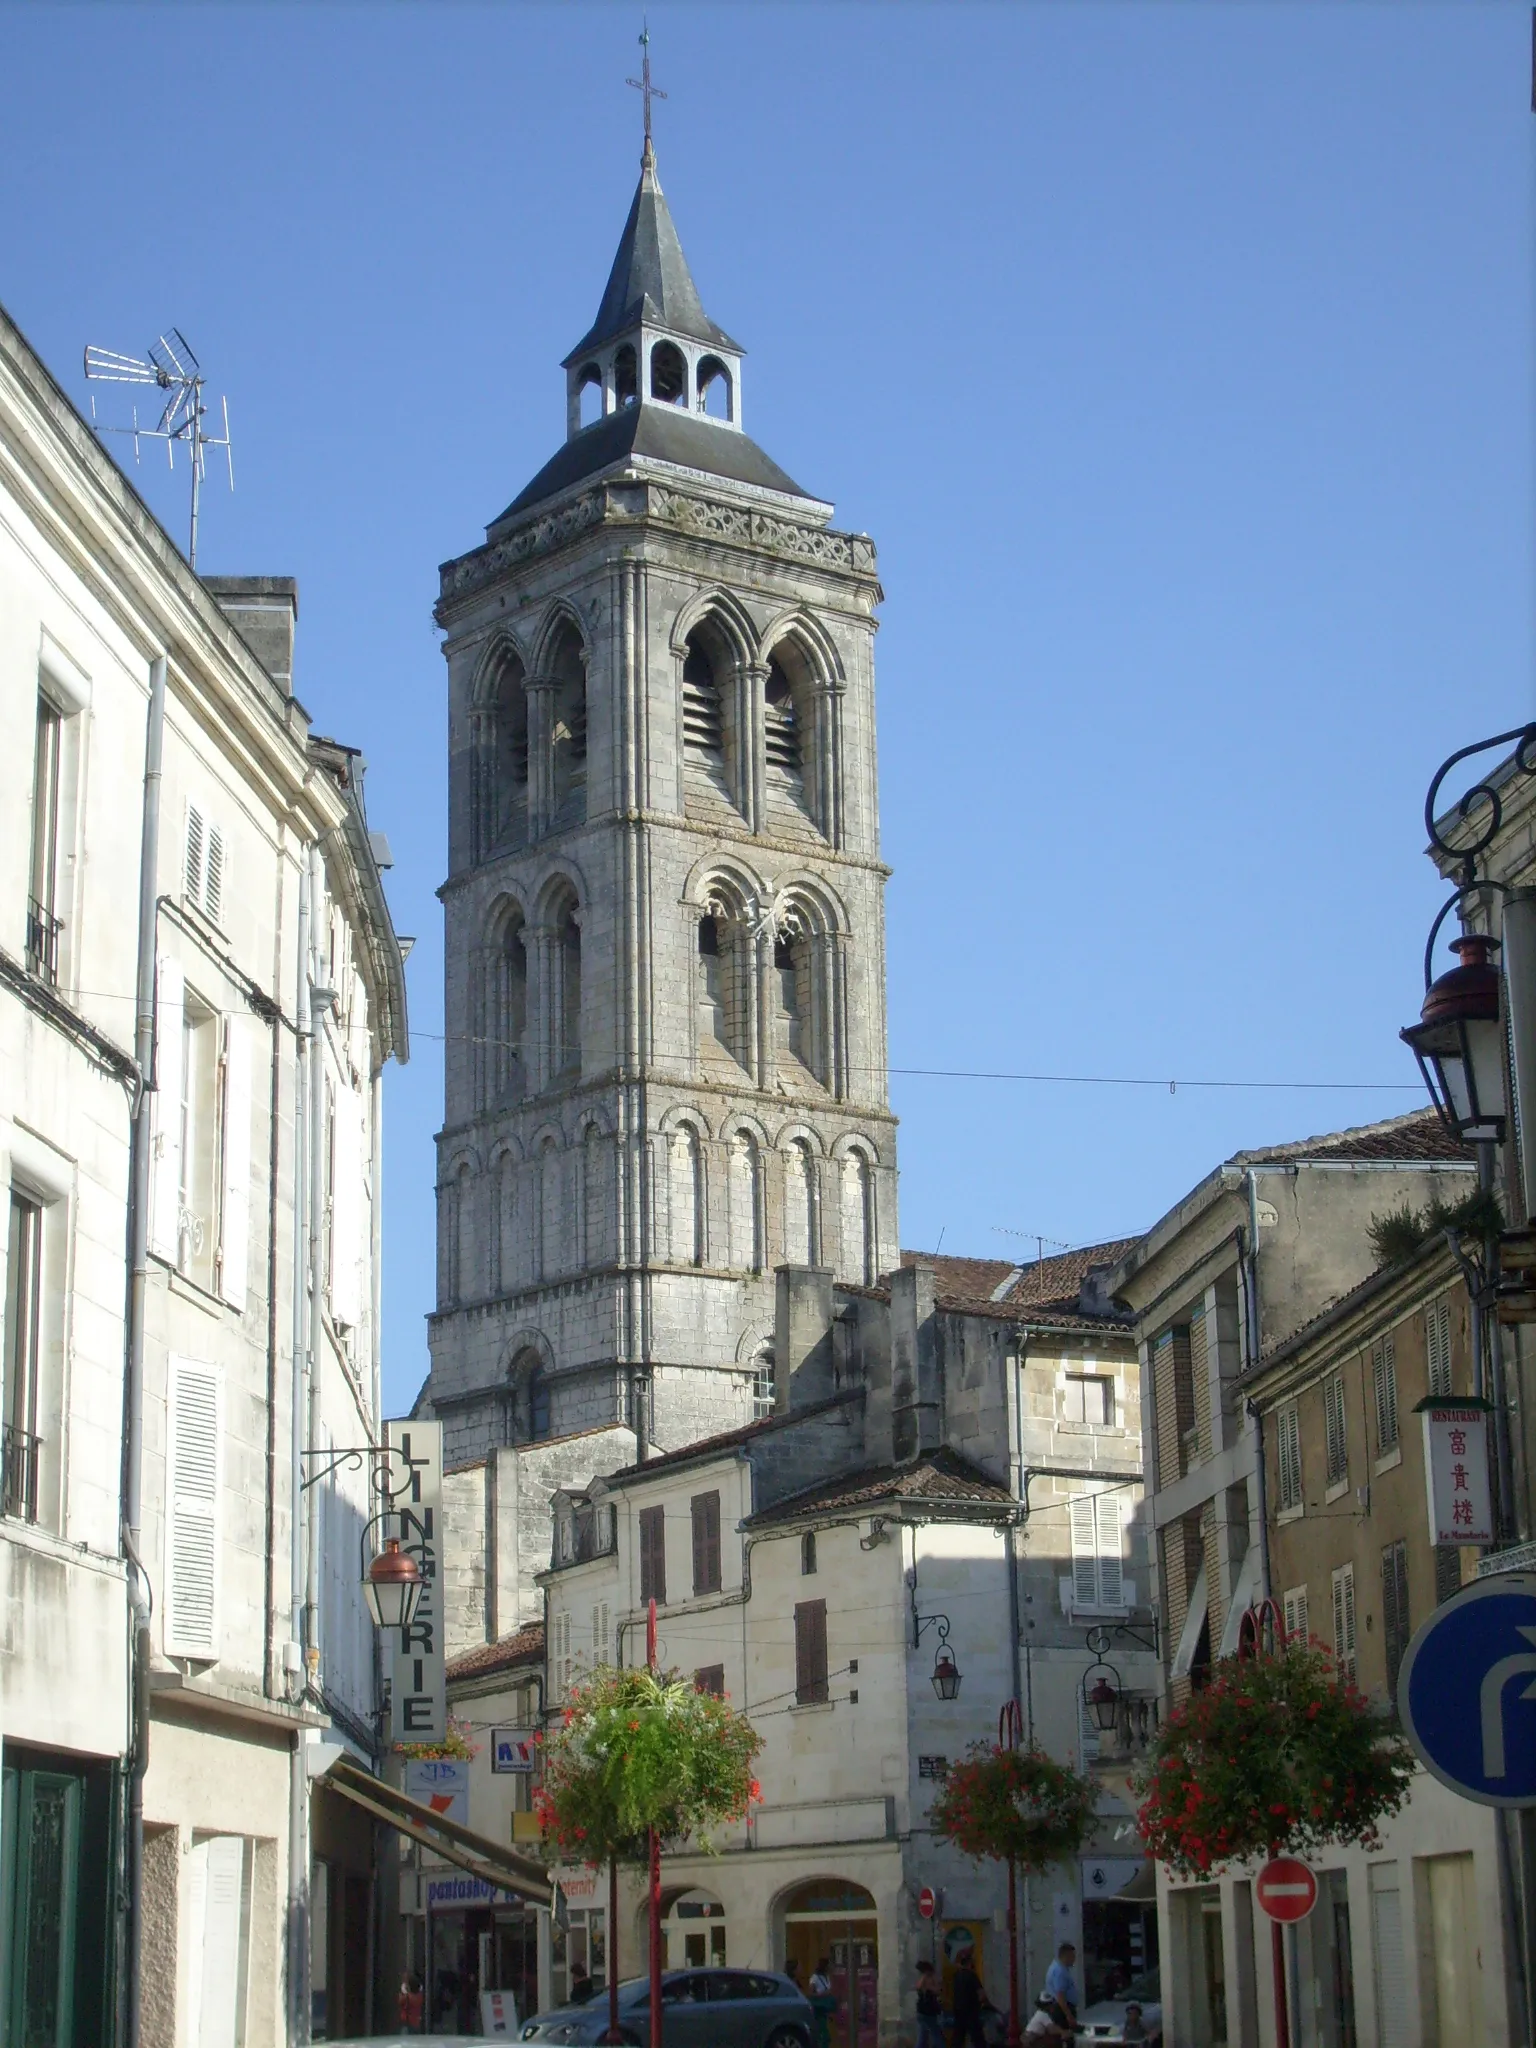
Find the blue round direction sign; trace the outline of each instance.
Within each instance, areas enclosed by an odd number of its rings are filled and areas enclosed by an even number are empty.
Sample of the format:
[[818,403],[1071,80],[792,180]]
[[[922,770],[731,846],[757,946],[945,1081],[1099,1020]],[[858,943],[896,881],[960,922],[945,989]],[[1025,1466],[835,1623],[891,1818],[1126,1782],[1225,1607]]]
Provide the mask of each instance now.
[[1414,1634],[1400,1669],[1397,1698],[1400,1717],[1414,1751],[1428,1770],[1454,1791],[1477,1803],[1513,1807],[1536,1806],[1536,1574],[1508,1573],[1475,1582],[1437,1609]]

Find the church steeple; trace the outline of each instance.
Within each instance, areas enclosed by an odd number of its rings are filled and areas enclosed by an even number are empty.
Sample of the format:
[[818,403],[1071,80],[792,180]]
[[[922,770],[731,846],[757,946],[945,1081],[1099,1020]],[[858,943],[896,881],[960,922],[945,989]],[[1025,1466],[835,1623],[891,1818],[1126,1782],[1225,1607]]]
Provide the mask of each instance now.
[[706,315],[657,175],[654,149],[647,134],[640,178],[594,323],[564,361],[568,382],[568,438],[582,431],[582,394],[593,386],[600,393],[603,418],[632,404],[659,404],[682,409],[723,427],[740,430],[742,346]]

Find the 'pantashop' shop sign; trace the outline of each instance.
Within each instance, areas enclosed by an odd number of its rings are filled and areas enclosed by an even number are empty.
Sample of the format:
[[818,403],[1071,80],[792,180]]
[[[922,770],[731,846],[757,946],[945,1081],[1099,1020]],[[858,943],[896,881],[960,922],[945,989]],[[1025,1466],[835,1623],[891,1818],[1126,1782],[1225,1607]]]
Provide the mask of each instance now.
[[401,1421],[388,1424],[390,1500],[388,1534],[398,1535],[403,1550],[415,1560],[425,1582],[412,1622],[396,1634],[392,1668],[392,1728],[396,1743],[430,1743],[443,1740],[447,1731],[445,1657],[441,1589],[442,1426],[438,1422]]

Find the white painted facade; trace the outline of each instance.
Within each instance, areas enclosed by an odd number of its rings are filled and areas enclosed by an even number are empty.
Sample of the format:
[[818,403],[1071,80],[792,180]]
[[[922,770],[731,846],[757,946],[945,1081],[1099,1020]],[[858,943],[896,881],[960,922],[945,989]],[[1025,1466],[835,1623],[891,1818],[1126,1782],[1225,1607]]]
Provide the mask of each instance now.
[[[380,1069],[405,1050],[404,981],[362,809],[360,761],[314,738],[290,683],[295,594],[285,579],[197,579],[11,323],[0,314],[0,722],[11,743],[0,766],[0,1181],[6,1508],[0,1527],[4,1651],[0,1712],[8,1800],[78,1772],[88,1808],[98,1780],[122,1841],[136,1586],[150,1604],[141,2038],[159,2048],[190,2048],[238,2019],[250,2048],[305,2038],[301,1983],[284,1938],[308,1913],[307,1857],[291,1868],[290,1811],[308,1828],[307,1733],[331,1716],[366,1749],[377,1704],[373,1643],[358,1584],[367,1474],[346,1468],[308,1491],[294,1486],[299,1450],[371,1443],[378,1435],[377,1213]],[[149,1154],[138,1572],[125,1562],[131,1127],[140,1092],[135,1035],[146,777],[155,663],[166,667],[158,840],[152,877],[155,1030],[146,1084]],[[108,1981],[88,2038],[108,2042],[129,1926],[103,1902],[101,1922],[82,1931]],[[84,1865],[116,1883],[106,1839]]]

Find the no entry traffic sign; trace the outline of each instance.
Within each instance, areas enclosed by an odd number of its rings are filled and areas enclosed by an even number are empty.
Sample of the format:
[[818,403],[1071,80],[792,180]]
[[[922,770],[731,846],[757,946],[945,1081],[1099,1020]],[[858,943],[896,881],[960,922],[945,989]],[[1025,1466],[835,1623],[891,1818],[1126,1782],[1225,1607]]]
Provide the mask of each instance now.
[[1256,1896],[1263,1911],[1273,1920],[1284,1923],[1298,1922],[1308,1916],[1317,1902],[1318,1888],[1316,1877],[1306,1865],[1295,1858],[1281,1857],[1268,1862],[1259,1874],[1255,1887]]
[[917,1909],[921,1917],[927,1920],[934,1919],[937,1903],[935,1893],[931,1888],[925,1886],[920,1890],[917,1900]]

